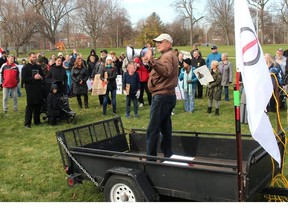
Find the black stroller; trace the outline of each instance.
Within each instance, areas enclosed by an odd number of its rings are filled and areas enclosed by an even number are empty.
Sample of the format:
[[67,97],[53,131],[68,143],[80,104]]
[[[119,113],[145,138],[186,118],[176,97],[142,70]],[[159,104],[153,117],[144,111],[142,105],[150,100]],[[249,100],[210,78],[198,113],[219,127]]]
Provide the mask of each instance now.
[[[50,87],[48,87],[56,84],[58,87],[58,95],[59,97],[57,101],[59,108],[60,106],[60,111],[58,115],[57,116],[57,122],[60,121],[66,120],[66,121],[69,125],[70,123],[75,124],[76,122],[76,112],[72,111],[69,106],[69,103],[68,96],[65,90],[65,86],[64,86],[62,81],[56,81],[45,87],[50,89]],[[48,100],[47,95],[44,99],[41,109],[41,113],[42,119],[43,121],[47,121],[49,119],[48,108],[47,104]]]

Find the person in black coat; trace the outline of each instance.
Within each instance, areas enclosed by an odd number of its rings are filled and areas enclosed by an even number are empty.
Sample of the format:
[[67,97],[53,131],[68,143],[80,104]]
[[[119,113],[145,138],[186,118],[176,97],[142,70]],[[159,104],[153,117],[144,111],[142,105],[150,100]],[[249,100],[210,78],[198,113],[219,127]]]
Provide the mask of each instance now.
[[51,84],[56,81],[60,81],[62,82],[62,86],[58,86],[58,91],[62,93],[67,93],[67,82],[68,78],[66,72],[66,71],[62,64],[62,57],[58,57],[56,60],[55,64],[53,64],[50,68],[50,69],[46,78],[50,80]]
[[47,110],[48,124],[53,125],[57,125],[57,119],[60,115],[61,111],[61,93],[59,93],[57,84],[54,84],[54,82],[51,86],[51,91],[48,96],[47,101]]
[[98,62],[99,58],[97,54],[96,53],[95,49],[91,49],[91,50],[86,62],[87,62],[87,66],[91,60],[90,59],[91,56],[94,56],[95,58],[95,62]]
[[35,53],[31,52],[29,56],[29,63],[25,65],[22,69],[21,78],[22,76],[22,82],[24,83],[26,92],[27,103],[25,115],[25,122],[24,124],[26,128],[31,128],[32,114],[34,118],[34,124],[37,125],[41,124],[40,119],[41,104],[43,103],[44,97],[44,91],[43,86],[44,74],[40,65],[37,64],[37,57]]
[[72,81],[72,86],[73,94],[76,95],[78,104],[80,109],[82,108],[82,104],[81,95],[85,96],[84,97],[84,100],[85,108],[89,108],[88,105],[88,89],[87,82],[86,82],[88,79],[88,73],[86,68],[83,64],[83,62],[80,56],[77,56],[73,67],[71,71]]
[[[195,68],[201,67],[202,66],[206,64],[205,60],[202,57],[199,50],[198,49],[193,51],[193,55],[191,61],[191,66]],[[198,79],[197,84],[197,90],[196,95],[195,97],[199,99],[202,99],[203,95],[203,87],[199,81]]]

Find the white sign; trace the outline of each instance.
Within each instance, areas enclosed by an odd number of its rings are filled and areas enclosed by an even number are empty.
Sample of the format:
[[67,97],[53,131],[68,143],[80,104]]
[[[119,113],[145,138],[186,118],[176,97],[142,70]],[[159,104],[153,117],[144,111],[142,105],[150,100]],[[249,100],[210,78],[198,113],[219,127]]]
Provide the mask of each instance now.
[[116,93],[118,94],[122,94],[123,93],[122,90],[123,89],[122,82],[122,75],[117,75],[116,80],[117,89]]
[[192,57],[190,53],[191,52],[184,51],[182,50],[179,52],[183,54],[183,59],[187,59],[186,58],[192,59]]
[[214,80],[207,66],[205,65],[204,65],[200,67],[195,69],[194,72],[199,81],[201,85],[208,85],[210,81],[211,82],[214,81]]

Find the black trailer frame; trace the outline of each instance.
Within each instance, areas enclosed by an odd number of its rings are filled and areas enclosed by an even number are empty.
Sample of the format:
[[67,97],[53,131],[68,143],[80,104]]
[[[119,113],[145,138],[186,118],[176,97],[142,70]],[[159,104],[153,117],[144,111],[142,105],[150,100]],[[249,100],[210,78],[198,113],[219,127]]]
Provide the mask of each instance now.
[[[117,181],[121,183],[117,189],[122,189],[121,185],[127,184],[132,190],[137,198],[133,201],[153,201],[158,200],[158,195],[162,195],[199,201],[238,201],[237,164],[237,159],[235,135],[219,133],[208,133],[181,131],[173,131],[173,153],[195,159],[180,159],[164,158],[161,153],[156,157],[146,155],[146,130],[133,129],[126,135],[120,116],[115,118],[56,132],[57,139],[63,164],[70,178],[76,178],[76,183],[88,178],[94,180],[96,185],[103,189],[106,201],[112,201],[109,197]],[[262,147],[248,135],[242,135],[243,149],[243,161],[244,201],[254,200],[260,190],[266,187],[273,177],[280,172],[280,168],[273,169],[272,159]],[[121,195],[120,200],[127,201],[127,197]],[[279,144],[281,155],[283,155],[283,146]],[[279,134],[280,139],[285,140],[284,134]],[[148,158],[156,160],[151,162]],[[172,164],[167,162],[177,162]]]

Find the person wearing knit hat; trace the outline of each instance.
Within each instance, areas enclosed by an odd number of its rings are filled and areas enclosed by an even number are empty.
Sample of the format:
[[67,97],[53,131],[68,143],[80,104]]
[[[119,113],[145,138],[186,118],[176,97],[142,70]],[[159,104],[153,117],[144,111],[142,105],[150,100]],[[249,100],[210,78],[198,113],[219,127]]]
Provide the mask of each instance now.
[[183,67],[180,72],[179,79],[181,82],[182,80],[182,86],[181,86],[184,92],[184,111],[187,112],[191,113],[194,111],[195,107],[195,95],[196,91],[197,81],[198,80],[194,72],[194,68],[191,65],[191,60],[190,58],[187,58],[183,59]]
[[103,115],[106,115],[107,106],[109,99],[109,94],[111,91],[111,96],[112,104],[113,114],[116,115],[116,97],[117,83],[116,85],[117,70],[113,63],[112,56],[110,55],[109,54],[106,58],[105,65],[101,71],[101,73],[100,77],[102,81],[107,84],[107,88],[106,93],[104,96],[103,105]]
[[191,65],[191,59],[189,58],[185,58],[187,59],[183,59],[183,63],[184,62],[189,65]]

